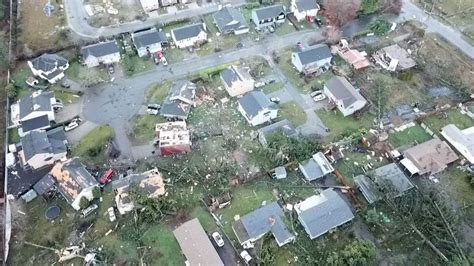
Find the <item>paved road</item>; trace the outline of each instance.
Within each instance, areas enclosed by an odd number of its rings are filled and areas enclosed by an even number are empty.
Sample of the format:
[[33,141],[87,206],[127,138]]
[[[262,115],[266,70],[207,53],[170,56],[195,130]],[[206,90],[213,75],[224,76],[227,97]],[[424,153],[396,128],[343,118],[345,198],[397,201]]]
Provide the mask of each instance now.
[[409,0],[403,0],[402,14],[397,18],[396,22],[401,22],[414,19],[421,22],[426,25],[426,31],[440,34],[442,36],[453,45],[457,47],[471,58],[474,59],[474,47],[464,40],[462,33],[458,30],[452,27],[442,23],[436,19],[436,17],[428,15],[424,11]]
[[[165,23],[212,13],[217,11],[219,7],[218,3],[207,4],[198,8],[191,8],[179,11],[175,13],[159,15],[157,18],[150,18],[145,21],[136,21],[105,27],[96,28],[90,25],[87,21],[89,17],[84,8],[84,0],[65,0],[65,9],[69,28],[79,36],[86,39],[96,39],[102,36],[105,37],[113,36],[121,33],[137,31],[138,30],[157,25],[159,23]],[[230,4],[234,6],[240,6],[246,4],[245,0],[229,0],[225,1],[221,1],[221,5]]]

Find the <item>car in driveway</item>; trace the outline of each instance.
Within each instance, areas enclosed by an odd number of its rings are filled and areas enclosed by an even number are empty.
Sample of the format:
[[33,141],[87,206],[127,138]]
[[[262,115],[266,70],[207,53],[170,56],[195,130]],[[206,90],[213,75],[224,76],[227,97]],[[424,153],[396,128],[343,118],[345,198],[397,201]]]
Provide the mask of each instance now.
[[107,211],[108,217],[110,222],[112,222],[116,221],[116,219],[115,212],[113,207],[110,207]]
[[158,115],[161,108],[162,107],[158,104],[148,104],[147,107],[147,114],[154,115]]
[[93,204],[91,205],[82,211],[83,217],[85,217],[89,215],[95,210],[99,207],[98,206],[97,204]]
[[220,232],[214,232],[213,234],[212,232],[212,237],[215,242],[216,243],[218,247],[223,247],[224,245],[224,241],[222,237],[219,233]]
[[76,128],[80,125],[81,121],[81,119],[79,118],[75,118],[70,121],[72,122],[70,122],[64,127],[64,131],[67,132],[72,130]]
[[271,96],[270,101],[276,104],[279,104],[281,101],[279,97],[272,97]]
[[318,91],[314,91],[310,93],[310,95],[315,102],[321,101],[327,98],[325,94],[320,90],[316,90]]
[[249,253],[245,250],[241,252],[240,255],[243,260],[248,264],[252,259],[252,258]]

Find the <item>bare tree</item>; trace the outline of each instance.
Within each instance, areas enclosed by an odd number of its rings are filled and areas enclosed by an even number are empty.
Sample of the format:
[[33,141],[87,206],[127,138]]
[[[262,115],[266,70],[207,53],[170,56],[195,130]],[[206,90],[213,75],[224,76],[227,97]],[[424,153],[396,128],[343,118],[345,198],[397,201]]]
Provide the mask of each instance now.
[[398,15],[401,13],[403,4],[402,1],[403,0],[384,0],[382,6],[382,12],[385,13],[389,13],[393,14]]
[[352,20],[356,17],[361,5],[361,0],[324,0],[323,5],[327,17],[330,25],[335,26],[340,28],[348,22]]
[[327,25],[324,30],[323,34],[326,38],[326,41],[331,44],[333,44],[337,43],[341,39],[342,33],[340,28],[335,26]]

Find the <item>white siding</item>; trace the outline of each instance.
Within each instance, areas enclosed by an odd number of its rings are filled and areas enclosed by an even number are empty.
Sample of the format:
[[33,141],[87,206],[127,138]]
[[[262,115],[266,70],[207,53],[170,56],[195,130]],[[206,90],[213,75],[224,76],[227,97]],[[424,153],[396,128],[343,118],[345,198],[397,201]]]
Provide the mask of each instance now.
[[85,59],[85,63],[89,68],[97,66],[101,64],[111,64],[120,62],[120,53],[116,53],[112,54],[100,57],[89,56]]
[[265,110],[258,113],[255,117],[249,118],[246,113],[242,107],[239,102],[238,111],[244,116],[248,123],[249,123],[253,126],[255,126],[263,124],[270,121],[271,120],[276,118],[278,114],[278,110],[277,109],[273,110],[274,109],[269,110]]
[[[56,161],[60,160],[66,157],[66,152],[58,154],[47,153],[39,154],[38,154],[34,156],[31,158],[25,163],[35,169],[39,169],[40,168],[47,165],[51,165]],[[48,159],[50,160],[45,160]]]
[[201,32],[198,36],[191,38],[186,39],[177,41],[175,37],[174,32],[172,32],[172,38],[176,46],[181,49],[193,46],[197,43],[199,42],[203,42],[207,40],[207,33],[203,32]]
[[91,186],[91,187],[84,189],[78,195],[75,199],[73,203],[71,203],[71,206],[76,210],[80,210],[80,200],[82,197],[86,197],[89,201],[93,200],[93,194],[92,192],[95,186]]

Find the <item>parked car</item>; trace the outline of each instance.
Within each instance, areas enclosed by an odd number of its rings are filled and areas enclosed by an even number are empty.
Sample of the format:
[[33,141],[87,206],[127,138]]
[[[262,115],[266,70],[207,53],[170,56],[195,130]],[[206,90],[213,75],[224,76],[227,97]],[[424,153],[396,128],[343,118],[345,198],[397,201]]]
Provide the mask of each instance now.
[[264,86],[265,86],[265,82],[263,82],[259,81],[261,82],[256,82],[254,85],[255,88],[260,88]]
[[70,84],[67,80],[63,80],[65,81],[61,82],[60,86],[64,88],[70,88],[71,85]]
[[104,173],[99,180],[99,183],[102,185],[104,185],[111,181],[112,177],[113,179],[114,173],[112,169],[109,169],[105,172]]
[[114,66],[113,65],[109,65],[108,70],[109,74],[114,74],[115,70],[114,72]]
[[160,60],[163,65],[163,66],[167,66],[168,64],[167,59],[165,57],[161,57],[161,59]]
[[157,56],[153,56],[153,62],[157,65],[159,65],[160,61],[160,60]]
[[147,109],[147,114],[154,115],[158,115],[159,113],[159,109],[160,111],[161,107],[159,104],[148,104]]
[[99,207],[97,206],[99,205],[93,204],[91,205],[82,211],[83,217],[85,217],[89,215],[95,210]]
[[245,250],[241,252],[240,255],[242,258],[243,259],[244,259],[246,263],[249,263],[252,259],[252,258],[249,253]]
[[64,128],[65,131],[67,132],[72,130],[78,127],[82,121],[79,117],[72,119]]
[[213,234],[212,232],[212,237],[217,245],[219,247],[223,247],[224,245],[224,241],[222,237],[219,233],[220,232],[214,232]]
[[53,109],[58,110],[63,108],[64,106],[63,102],[62,101],[62,100],[56,98],[55,103],[52,104]]
[[115,208],[111,207],[107,210],[109,221],[112,222],[116,221],[116,217],[115,214],[114,209]]
[[317,102],[323,100],[327,98],[325,94],[320,90],[316,91],[315,91],[311,93],[310,92],[310,96],[314,99],[313,100]]
[[279,97],[272,97],[271,96],[270,101],[274,103],[279,104],[281,100],[280,99]]

